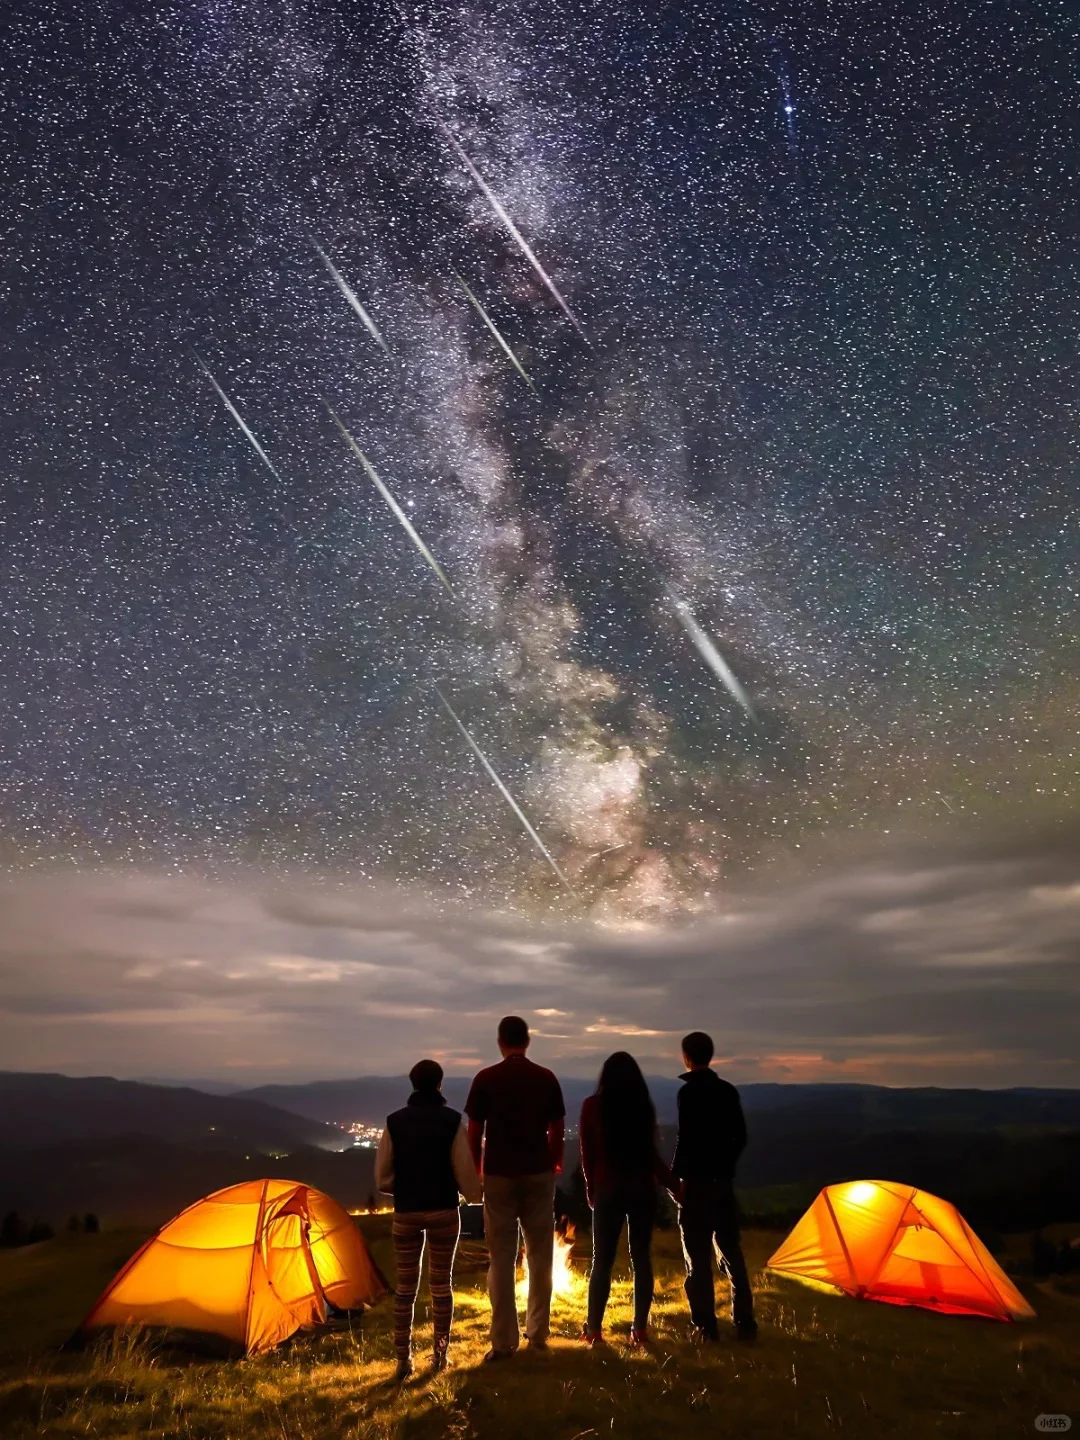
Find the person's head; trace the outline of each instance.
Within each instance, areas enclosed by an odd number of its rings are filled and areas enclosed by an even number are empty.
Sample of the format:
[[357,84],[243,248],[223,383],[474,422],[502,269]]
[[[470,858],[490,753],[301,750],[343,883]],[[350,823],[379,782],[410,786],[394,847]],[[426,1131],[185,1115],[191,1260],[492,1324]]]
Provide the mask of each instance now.
[[517,1016],[506,1016],[499,1023],[497,1037],[500,1052],[505,1056],[516,1053],[524,1054],[530,1043],[529,1029],[525,1020]]
[[610,1094],[647,1093],[647,1086],[642,1072],[635,1058],[626,1051],[612,1053],[605,1061],[600,1072],[596,1094],[601,1095]]
[[656,1120],[655,1111],[645,1078],[636,1060],[627,1052],[615,1052],[604,1062],[599,1076],[596,1093],[599,1099],[601,1120],[605,1146],[610,1157],[616,1164],[631,1169],[646,1166],[652,1154]]
[[698,1031],[686,1035],[682,1042],[682,1057],[687,1070],[708,1068],[714,1056],[714,1045],[711,1037],[706,1033]]
[[432,1059],[422,1059],[413,1066],[409,1073],[409,1079],[414,1092],[424,1095],[433,1095],[438,1093],[441,1089],[444,1074],[442,1066],[436,1061]]

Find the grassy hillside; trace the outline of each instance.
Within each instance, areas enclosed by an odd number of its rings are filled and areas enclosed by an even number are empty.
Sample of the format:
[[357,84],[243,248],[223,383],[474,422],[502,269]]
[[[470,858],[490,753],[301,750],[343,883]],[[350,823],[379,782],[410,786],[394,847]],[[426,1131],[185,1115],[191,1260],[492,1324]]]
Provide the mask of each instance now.
[[[821,1295],[768,1277],[758,1279],[762,1339],[754,1350],[727,1343],[702,1352],[688,1343],[676,1239],[669,1231],[659,1236],[659,1292],[653,1351],[630,1355],[623,1342],[629,1320],[625,1261],[613,1297],[610,1347],[587,1353],[574,1340],[582,1319],[583,1290],[555,1305],[553,1349],[492,1367],[478,1366],[487,1339],[482,1246],[465,1245],[458,1270],[458,1312],[452,1370],[432,1382],[424,1363],[431,1335],[421,1292],[418,1376],[400,1391],[393,1386],[388,1300],[348,1329],[299,1340],[253,1362],[209,1362],[168,1355],[131,1339],[83,1353],[57,1354],[54,1348],[140,1237],[129,1233],[70,1237],[0,1256],[0,1432],[6,1440],[35,1436],[183,1440],[434,1440],[438,1437],[557,1437],[561,1440],[729,1435],[770,1440],[783,1436],[1016,1436],[1033,1434],[1034,1417],[1043,1412],[1080,1413],[1075,1357],[1080,1349],[1080,1300],[1049,1288],[1028,1289],[1040,1317],[1023,1327],[947,1317]],[[392,1274],[387,1220],[379,1216],[363,1221],[378,1260]],[[763,1264],[777,1237],[751,1233],[747,1250],[754,1266]]]

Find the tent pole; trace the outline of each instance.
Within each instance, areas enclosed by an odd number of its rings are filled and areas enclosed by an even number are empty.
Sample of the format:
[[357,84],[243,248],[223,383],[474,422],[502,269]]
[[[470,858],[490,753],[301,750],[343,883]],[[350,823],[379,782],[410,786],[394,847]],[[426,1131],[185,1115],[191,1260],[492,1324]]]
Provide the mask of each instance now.
[[862,1298],[865,1288],[859,1284],[848,1247],[833,1207],[827,1187],[822,1193],[828,1210],[834,1226],[834,1230],[841,1246],[848,1269],[849,1276],[855,1292],[855,1298]]
[[244,1321],[244,1342],[245,1354],[250,1352],[250,1327],[255,1263],[261,1247],[268,1181],[264,1179],[260,1198],[259,1207],[252,1247],[252,1257],[247,1292]]
[[313,1284],[315,1296],[320,1306],[321,1312],[321,1322],[325,1323],[328,1313],[328,1303],[311,1251],[310,1229],[311,1225],[308,1187],[304,1187],[303,1200],[303,1223],[304,1227],[303,1236],[303,1249],[310,1277]]
[[918,1192],[916,1187],[910,1187],[910,1194],[903,1203],[895,1226],[886,1248],[882,1253],[877,1266],[867,1288],[868,1291],[878,1278],[887,1260],[890,1256],[905,1215],[909,1205],[914,1205],[914,1198]]

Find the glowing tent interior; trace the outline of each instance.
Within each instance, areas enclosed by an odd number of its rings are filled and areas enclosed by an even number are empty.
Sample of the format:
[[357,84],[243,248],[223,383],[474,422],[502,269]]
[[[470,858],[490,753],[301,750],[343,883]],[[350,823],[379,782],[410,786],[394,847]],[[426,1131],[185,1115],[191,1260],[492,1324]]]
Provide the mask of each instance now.
[[325,1194],[295,1181],[267,1179],[250,1181],[221,1190],[188,1207],[159,1230],[120,1271],[82,1323],[83,1331],[134,1324],[163,1329],[251,1354],[269,1349],[302,1327],[323,1323],[331,1306],[347,1311],[377,1299],[388,1287],[349,1214]]
[[859,1181],[827,1186],[818,1196],[767,1264],[771,1271],[860,1298],[933,1309],[945,1313],[978,1315],[1004,1320],[1034,1317],[1032,1309],[951,1203],[911,1186],[881,1181]]

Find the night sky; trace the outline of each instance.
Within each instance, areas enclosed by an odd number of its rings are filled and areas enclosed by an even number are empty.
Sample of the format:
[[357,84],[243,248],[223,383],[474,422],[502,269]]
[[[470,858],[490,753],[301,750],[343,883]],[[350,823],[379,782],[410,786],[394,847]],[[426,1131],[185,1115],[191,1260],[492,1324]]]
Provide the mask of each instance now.
[[[406,1067],[417,1047],[469,1065],[504,1008],[555,1018],[548,1052],[587,1069],[612,1035],[667,1056],[670,1036],[708,1018],[740,1075],[1077,1083],[1069,1038],[1080,933],[1080,848],[1060,836],[1077,799],[1080,702],[1080,290],[1076,7],[1068,3],[794,4],[196,0],[161,5],[12,1],[1,20],[0,413],[3,498],[0,561],[0,859],[4,867],[0,1063],[136,1073],[346,1073]],[[430,552],[429,565],[335,424],[332,408]],[[533,827],[530,835],[440,700],[435,684]],[[271,1063],[262,1047],[286,1016],[302,1037]]]

